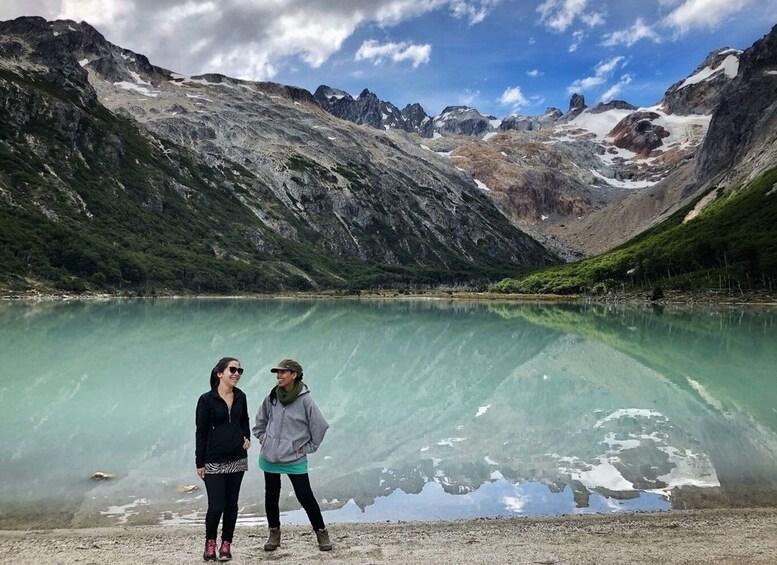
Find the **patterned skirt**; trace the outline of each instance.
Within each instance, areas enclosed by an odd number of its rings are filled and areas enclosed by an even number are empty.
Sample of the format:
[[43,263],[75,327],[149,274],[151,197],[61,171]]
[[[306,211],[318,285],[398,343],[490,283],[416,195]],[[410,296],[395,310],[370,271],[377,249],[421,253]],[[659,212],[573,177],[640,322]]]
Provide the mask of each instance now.
[[215,463],[205,463],[205,474],[219,474],[239,472],[246,472],[248,469],[247,457],[231,461]]

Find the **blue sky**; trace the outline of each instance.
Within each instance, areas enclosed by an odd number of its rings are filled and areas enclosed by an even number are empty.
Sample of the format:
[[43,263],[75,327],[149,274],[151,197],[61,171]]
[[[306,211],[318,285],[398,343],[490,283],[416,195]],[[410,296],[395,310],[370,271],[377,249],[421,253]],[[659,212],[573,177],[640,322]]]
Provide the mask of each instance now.
[[552,105],[566,111],[572,92],[582,93],[589,105],[617,97],[643,107],[657,102],[671,84],[691,73],[711,51],[723,46],[746,49],[777,24],[777,0],[365,0],[4,0],[0,6],[0,20],[25,15],[40,15],[49,19],[67,18],[91,23],[111,42],[148,56],[152,63],[184,74],[215,72],[252,80],[269,80],[313,90],[322,83],[357,95],[364,87],[400,107],[418,101],[430,115],[438,114],[446,105],[469,105],[500,118],[515,112],[534,116]]

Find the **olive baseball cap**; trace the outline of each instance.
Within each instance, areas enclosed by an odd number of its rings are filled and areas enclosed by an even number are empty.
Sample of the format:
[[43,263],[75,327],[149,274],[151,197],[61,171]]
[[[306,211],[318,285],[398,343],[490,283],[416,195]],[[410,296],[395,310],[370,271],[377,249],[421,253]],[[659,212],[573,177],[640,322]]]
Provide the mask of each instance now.
[[291,359],[284,359],[278,363],[275,367],[270,370],[273,373],[286,370],[290,371],[295,372],[300,376],[303,372],[301,365],[297,362]]

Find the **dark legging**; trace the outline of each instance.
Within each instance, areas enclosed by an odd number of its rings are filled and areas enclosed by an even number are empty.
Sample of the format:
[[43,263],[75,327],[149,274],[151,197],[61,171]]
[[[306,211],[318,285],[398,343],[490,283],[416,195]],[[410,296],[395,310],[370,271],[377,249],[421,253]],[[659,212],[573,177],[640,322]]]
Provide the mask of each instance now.
[[244,472],[206,474],[204,480],[208,497],[208,508],[205,521],[206,527],[206,539],[216,539],[219,522],[223,513],[222,540],[232,542],[238,511],[238,500],[240,488]]
[[[308,473],[302,474],[288,474],[294,490],[296,497],[306,512],[311,524],[315,530],[320,530],[325,528],[322,514],[311,488]],[[280,474],[264,472],[265,484],[265,508],[269,527],[280,527],[280,518],[279,503],[281,487],[281,481]]]

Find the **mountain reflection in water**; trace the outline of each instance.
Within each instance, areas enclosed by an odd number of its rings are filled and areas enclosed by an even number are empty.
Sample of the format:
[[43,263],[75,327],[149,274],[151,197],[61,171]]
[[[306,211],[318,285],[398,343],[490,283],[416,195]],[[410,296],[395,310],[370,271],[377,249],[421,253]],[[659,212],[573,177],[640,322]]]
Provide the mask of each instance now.
[[[221,355],[237,356],[247,370],[240,382],[253,413],[274,382],[268,368],[284,356],[302,361],[306,381],[332,426],[320,451],[310,458],[311,480],[329,521],[429,519],[774,504],[777,499],[777,388],[775,384],[777,313],[773,310],[705,309],[468,303],[435,301],[165,300],[0,305],[3,375],[0,385],[0,471],[6,479],[0,487],[0,528],[24,524],[75,525],[201,521],[205,508],[204,491],[193,471],[195,398],[207,388],[209,370]],[[241,516],[262,521],[262,477],[255,464],[259,444],[250,449],[251,466],[241,493]],[[282,496],[286,520],[304,519],[293,496]],[[97,482],[88,479],[96,470],[116,474],[114,480]],[[201,488],[181,493],[189,483]]]

